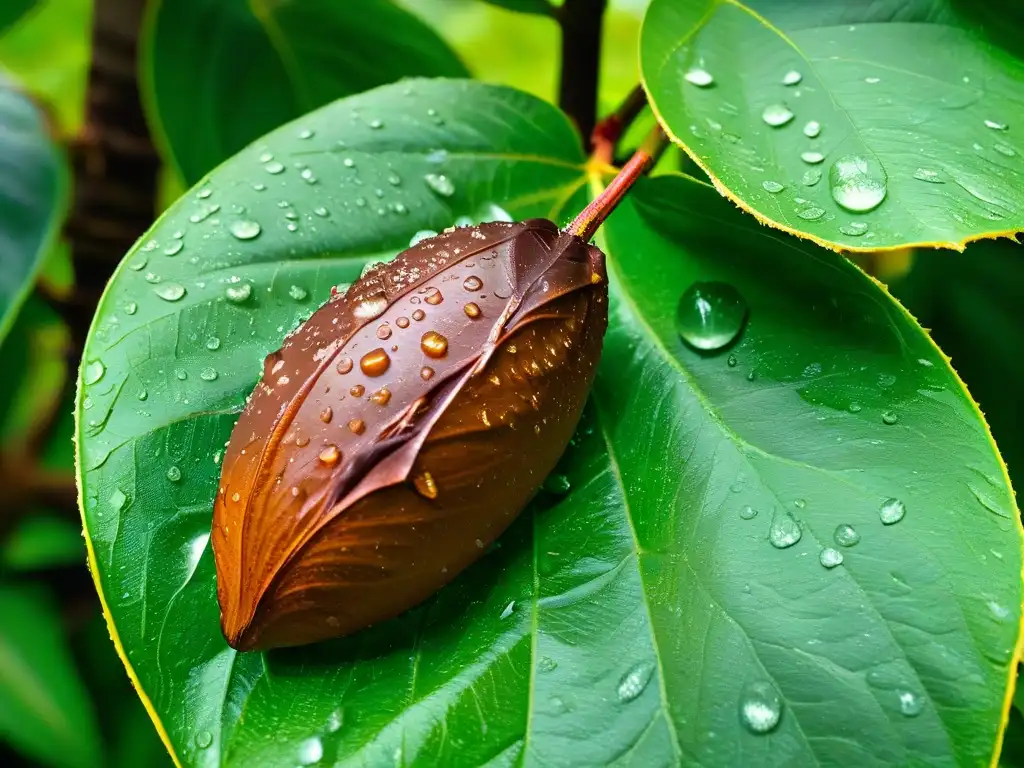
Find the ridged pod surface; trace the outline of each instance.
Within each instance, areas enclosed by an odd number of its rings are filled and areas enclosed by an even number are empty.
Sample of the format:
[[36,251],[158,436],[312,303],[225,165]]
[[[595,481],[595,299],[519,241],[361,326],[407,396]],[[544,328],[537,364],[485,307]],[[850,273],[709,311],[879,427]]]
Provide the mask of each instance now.
[[607,320],[607,279],[602,252],[544,219],[455,229],[423,241],[367,273],[344,294],[333,297],[265,360],[263,375],[233,431],[216,496],[212,536],[223,633],[233,647],[244,650],[303,644],[345,635],[398,614],[422,601],[472,563],[521,511],[562,454],[577,423],[596,368]]

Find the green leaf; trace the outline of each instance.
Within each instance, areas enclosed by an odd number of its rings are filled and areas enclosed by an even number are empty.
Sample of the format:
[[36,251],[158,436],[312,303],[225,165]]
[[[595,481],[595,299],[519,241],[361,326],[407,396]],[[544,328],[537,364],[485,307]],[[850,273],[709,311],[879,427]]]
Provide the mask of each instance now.
[[0,277],[0,342],[5,337],[33,283],[44,257],[54,241],[65,210],[67,181],[63,158],[49,139],[44,121],[30,100],[0,73],[0,123],[5,128],[0,135],[0,242],[2,246]]
[[13,571],[30,571],[81,564],[84,560],[84,549],[80,530],[68,520],[39,510],[34,510],[23,519],[0,546],[0,565]]
[[0,34],[4,33],[8,28],[14,24],[33,8],[37,4],[37,0],[6,0],[0,10]]
[[787,0],[697,0],[690,2],[653,0],[645,18],[641,42],[641,67],[646,89],[663,125],[711,176],[722,191],[766,223],[834,247],[864,250],[923,244],[961,249],[968,241],[1024,230],[1024,110],[1017,95],[1024,75],[1020,38],[1024,17],[1006,18],[1010,3],[992,3],[989,19],[978,19],[980,5],[947,0],[794,3]]
[[[315,0],[298,3],[279,3],[266,0],[178,0],[154,3],[144,34],[141,79],[150,122],[186,183],[194,184],[207,172],[265,132],[330,101],[412,75],[459,77],[467,73],[459,59],[427,25],[389,0],[361,0],[357,3]],[[339,115],[339,120],[373,122],[377,115]]]
[[63,638],[59,617],[46,594],[33,589],[11,585],[0,585],[0,694],[0,736],[27,755],[44,764],[58,768],[84,768],[101,765],[99,739],[95,719]]
[[[79,467],[91,560],[131,672],[181,765],[443,764],[976,764],[990,759],[1001,720],[1020,619],[1021,531],[1006,478],[980,416],[940,353],[903,310],[845,260],[756,225],[703,184],[674,176],[640,185],[599,234],[612,272],[612,322],[591,406],[553,481],[484,559],[418,610],[341,641],[268,653],[236,654],[220,637],[212,557],[207,547],[219,452],[266,353],[364,259],[392,255],[416,229],[437,227],[496,203],[517,218],[544,214],[564,222],[586,202],[580,141],[555,108],[508,90],[478,84],[416,83],[385,88],[332,105],[280,129],[224,165],[168,211],[115,275],[90,334],[85,362],[103,361],[104,375],[83,386],[79,414]],[[749,326],[732,349],[700,357],[677,339],[673,322],[679,295],[692,281],[715,279],[734,284],[750,307]],[[777,687],[782,719],[770,737],[746,732],[738,717],[744,687],[766,681]],[[855,525],[862,539],[832,571],[817,560],[839,524]],[[803,538],[785,550],[768,543],[773,510],[799,517]],[[381,115],[387,128],[378,132],[337,118],[355,107]],[[879,508],[892,496],[906,503],[905,520],[883,526]],[[239,242],[229,234],[240,215],[262,224],[258,238]],[[446,174],[456,194],[439,197],[421,182],[427,172]],[[176,302],[151,298],[170,281],[187,289]],[[293,165],[298,152],[318,183],[305,185]],[[224,290],[251,285],[244,303],[225,301]],[[308,300],[290,299],[291,285],[308,292]],[[277,160],[287,168],[278,175],[263,169]]]
[[484,0],[484,2],[513,11],[555,17],[557,14],[557,9],[550,0]]

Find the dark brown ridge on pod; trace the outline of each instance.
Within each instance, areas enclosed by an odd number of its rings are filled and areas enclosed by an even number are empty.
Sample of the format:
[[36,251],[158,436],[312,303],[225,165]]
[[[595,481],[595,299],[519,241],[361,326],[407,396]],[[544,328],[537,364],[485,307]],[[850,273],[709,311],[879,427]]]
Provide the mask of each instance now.
[[[212,536],[223,633],[233,647],[244,650],[303,644],[350,633],[396,615],[422,601],[478,558],[521,510],[562,454],[576,425],[597,364],[607,320],[607,280],[602,252],[543,219],[512,224],[496,223],[457,229],[421,242],[371,271],[321,308],[267,359],[263,375],[232,433],[215,502]],[[392,333],[383,349],[377,329],[386,324]]]

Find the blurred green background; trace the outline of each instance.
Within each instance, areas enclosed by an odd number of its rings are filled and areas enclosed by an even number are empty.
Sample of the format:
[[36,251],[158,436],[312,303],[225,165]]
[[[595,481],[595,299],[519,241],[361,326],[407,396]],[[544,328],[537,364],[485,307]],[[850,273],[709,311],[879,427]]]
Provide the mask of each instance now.
[[[6,493],[0,517],[0,765],[161,767],[171,764],[111,645],[87,569],[74,491],[73,430],[73,387],[81,344],[98,292],[120,254],[106,263],[73,261],[67,241],[76,235],[68,230],[47,256],[35,286],[2,345],[5,374],[0,381],[0,476],[15,484],[31,476],[29,493]],[[868,258],[861,262],[885,281],[934,335],[985,411],[1013,477],[1024,478],[1024,437],[1017,426],[1024,361],[1015,351],[1024,322],[1024,312],[1016,298],[1024,294],[1024,270],[1005,240],[972,244],[965,255],[943,252]],[[98,138],[86,120],[86,101],[93,51],[93,0],[3,0],[0,10],[0,68],[32,96],[49,120],[52,137],[79,169]],[[486,81],[509,84],[554,102],[556,96],[560,50],[560,31],[553,19],[517,13],[477,0],[397,0],[441,33],[475,76]],[[637,51],[639,25],[647,0],[611,0],[606,17],[599,100],[600,112],[610,112],[638,82]],[[172,172],[165,172],[152,217],[184,190]],[[664,162],[691,169],[674,149]],[[1003,758],[1011,765],[1014,747]]]

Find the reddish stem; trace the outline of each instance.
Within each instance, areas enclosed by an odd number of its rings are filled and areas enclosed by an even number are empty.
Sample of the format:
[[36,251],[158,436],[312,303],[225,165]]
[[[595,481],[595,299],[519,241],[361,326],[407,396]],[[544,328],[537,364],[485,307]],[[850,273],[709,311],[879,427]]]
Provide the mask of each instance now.
[[636,85],[614,112],[597,123],[591,136],[594,159],[607,164],[613,163],[614,150],[623,133],[626,131],[646,105],[646,94],[641,85]]

